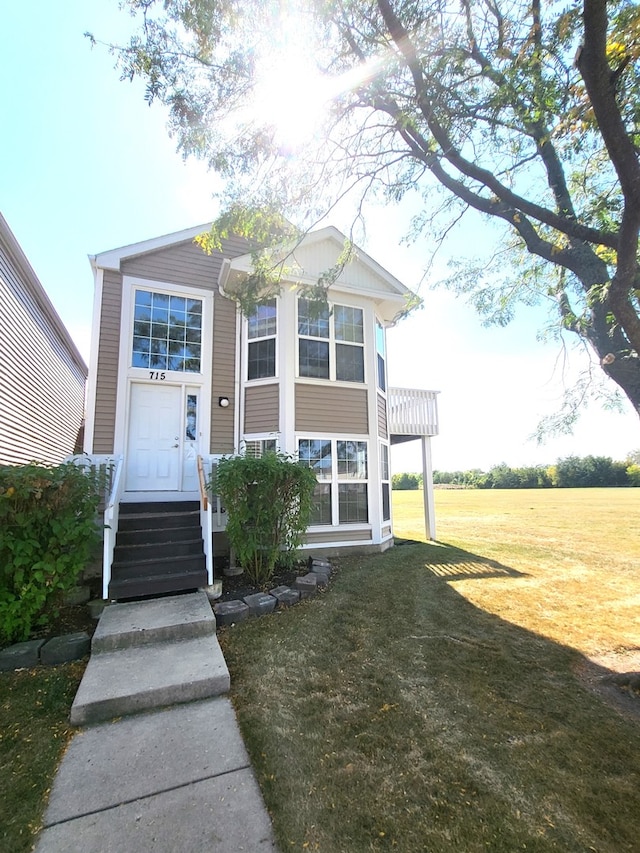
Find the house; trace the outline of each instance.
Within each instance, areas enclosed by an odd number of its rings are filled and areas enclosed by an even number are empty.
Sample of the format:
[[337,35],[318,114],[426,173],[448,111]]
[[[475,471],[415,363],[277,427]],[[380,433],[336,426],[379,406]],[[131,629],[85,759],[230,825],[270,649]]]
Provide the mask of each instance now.
[[[206,255],[193,239],[210,227],[206,225],[96,255],[90,259],[95,275],[94,336],[90,371],[84,451],[93,459],[110,460],[115,470],[107,538],[120,537],[105,543],[105,598],[147,593],[153,576],[154,590],[165,591],[212,582],[214,560],[224,549],[224,512],[218,501],[208,502],[200,483],[221,455],[274,449],[298,456],[318,473],[314,512],[305,547],[331,554],[344,549],[383,550],[392,544],[389,445],[414,438],[423,438],[427,531],[434,536],[429,440],[437,431],[436,392],[387,387],[385,330],[404,309],[409,290],[366,254],[358,249],[329,289],[329,309],[319,311],[299,289],[333,266],[344,250],[345,236],[332,226],[309,233],[294,249],[281,250],[283,284],[278,295],[262,301],[251,316],[244,317],[233,297],[253,269],[250,245],[239,237],[223,241],[221,251]],[[193,524],[183,537],[181,552],[168,557],[168,524],[188,528],[189,513]],[[176,509],[183,509],[184,521],[176,521]],[[147,525],[146,541],[138,528]]]
[[74,451],[83,416],[87,368],[6,221],[0,213],[0,465],[19,465],[34,462],[57,464]]

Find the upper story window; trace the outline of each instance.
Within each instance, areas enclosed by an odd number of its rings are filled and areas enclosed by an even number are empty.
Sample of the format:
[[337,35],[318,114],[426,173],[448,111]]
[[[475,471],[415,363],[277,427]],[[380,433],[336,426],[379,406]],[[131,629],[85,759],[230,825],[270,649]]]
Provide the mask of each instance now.
[[298,301],[298,362],[299,376],[364,383],[364,335],[363,312],[360,308],[338,305],[334,305],[331,312],[327,306],[320,306],[309,300],[301,297]]
[[257,306],[255,312],[247,318],[248,353],[247,358],[247,379],[251,380],[272,377],[276,376],[276,345],[277,323],[277,307],[276,298],[265,301]]
[[386,391],[386,352],[385,329],[376,319],[376,340],[377,362],[377,382],[378,386],[382,391]]
[[135,294],[132,357],[132,367],[156,370],[168,370],[201,373],[202,314],[202,300],[136,289]]

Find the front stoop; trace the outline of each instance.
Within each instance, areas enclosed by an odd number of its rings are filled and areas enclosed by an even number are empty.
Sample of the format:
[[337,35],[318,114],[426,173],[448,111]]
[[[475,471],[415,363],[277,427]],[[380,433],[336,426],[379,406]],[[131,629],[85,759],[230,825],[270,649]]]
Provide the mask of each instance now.
[[101,617],[92,642],[92,654],[71,709],[70,721],[74,725],[85,725],[164,706],[213,697],[228,692],[230,685],[229,673],[215,634],[216,623],[205,592],[116,605],[106,608]]

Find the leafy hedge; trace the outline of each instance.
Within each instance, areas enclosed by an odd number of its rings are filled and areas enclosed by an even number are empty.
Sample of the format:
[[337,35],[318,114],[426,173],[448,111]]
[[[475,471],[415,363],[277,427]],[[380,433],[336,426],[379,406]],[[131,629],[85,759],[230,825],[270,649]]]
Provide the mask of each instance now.
[[68,463],[56,467],[35,465],[19,466],[0,466],[0,643],[5,644],[27,639],[33,628],[47,623],[49,608],[54,607],[60,593],[72,587],[91,556],[99,537],[96,521],[96,512],[99,499],[99,483],[73,464]]
[[300,546],[310,518],[313,493],[317,482],[314,472],[309,468],[282,454],[267,452],[262,457],[241,456],[225,458],[219,463],[213,490],[219,494],[227,510],[227,532],[231,546],[239,562],[252,582],[258,585],[266,584],[272,576],[276,563],[287,564],[294,558],[296,549]]

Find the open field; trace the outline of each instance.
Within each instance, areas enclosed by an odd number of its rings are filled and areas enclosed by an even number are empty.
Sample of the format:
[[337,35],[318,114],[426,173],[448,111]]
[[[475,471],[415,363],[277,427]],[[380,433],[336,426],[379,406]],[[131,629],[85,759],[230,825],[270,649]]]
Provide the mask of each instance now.
[[[503,490],[435,490],[438,541],[501,563],[521,575],[475,579],[473,575],[452,579],[457,591],[478,606],[530,630],[571,646],[594,657],[619,652],[624,656],[640,650],[640,489],[603,489]],[[394,528],[396,536],[424,540],[422,492],[393,492]]]
[[[402,852],[557,851],[637,852],[640,835],[640,722],[633,692],[595,690],[606,669],[593,667],[584,655],[614,655],[618,661],[640,644],[637,615],[640,598],[640,553],[636,534],[640,493],[636,490],[598,492],[438,492],[439,544],[407,543],[380,556],[343,559],[328,592],[294,609],[238,626],[221,634],[232,677],[233,698],[282,850],[314,850],[337,853],[395,849]],[[410,539],[421,537],[420,493],[395,493],[396,530]]]

